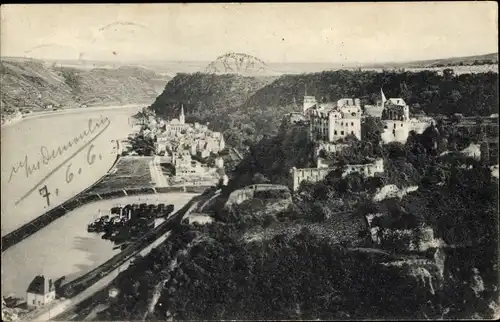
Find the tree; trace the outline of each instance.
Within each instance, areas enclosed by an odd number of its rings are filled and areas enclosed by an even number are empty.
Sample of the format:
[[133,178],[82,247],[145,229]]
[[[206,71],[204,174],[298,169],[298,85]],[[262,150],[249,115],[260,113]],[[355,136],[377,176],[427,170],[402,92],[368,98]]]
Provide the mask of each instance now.
[[451,80],[454,76],[454,70],[450,68],[447,68],[443,70],[443,75],[445,80]]
[[263,184],[271,182],[262,174],[260,173],[256,173],[253,175],[252,182],[254,184]]

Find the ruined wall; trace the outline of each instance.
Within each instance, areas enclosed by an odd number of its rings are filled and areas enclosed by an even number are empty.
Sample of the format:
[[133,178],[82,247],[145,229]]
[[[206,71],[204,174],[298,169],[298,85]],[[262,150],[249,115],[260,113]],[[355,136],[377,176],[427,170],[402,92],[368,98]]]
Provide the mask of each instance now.
[[296,191],[302,181],[313,182],[317,182],[321,180],[326,177],[326,175],[334,169],[330,168],[307,168],[297,169],[295,167],[291,169],[291,181],[290,186],[292,191]]
[[381,136],[384,143],[395,142],[405,143],[409,135],[410,131],[415,131],[418,135],[424,132],[426,128],[430,126],[434,122],[430,119],[428,120],[410,119],[409,121],[395,120],[383,120],[384,126],[384,131]]
[[[301,181],[313,182],[317,182],[325,178],[327,174],[336,169],[334,168],[304,168],[298,169],[294,167],[291,170],[291,178],[290,187],[292,191],[296,191],[300,185]],[[358,172],[365,176],[373,176],[377,173],[383,173],[384,171],[383,159],[376,159],[373,163],[358,165],[348,165],[346,170],[343,174],[343,176],[353,172]]]
[[378,159],[373,162],[373,163],[358,165],[347,165],[347,169],[346,170],[343,174],[342,176],[345,176],[353,172],[357,172],[367,177],[369,177],[373,176],[377,173],[383,173],[384,171],[384,166],[383,159]]
[[284,185],[268,184],[257,184],[251,185],[234,191],[230,194],[226,202],[225,207],[228,207],[234,204],[239,204],[247,200],[254,198],[254,193],[257,191],[281,190],[289,191],[288,187]]
[[341,151],[349,146],[348,144],[342,144],[327,142],[317,142],[314,149],[314,153],[313,158],[316,163],[318,162],[318,159],[320,151],[323,151],[327,153],[337,153]]

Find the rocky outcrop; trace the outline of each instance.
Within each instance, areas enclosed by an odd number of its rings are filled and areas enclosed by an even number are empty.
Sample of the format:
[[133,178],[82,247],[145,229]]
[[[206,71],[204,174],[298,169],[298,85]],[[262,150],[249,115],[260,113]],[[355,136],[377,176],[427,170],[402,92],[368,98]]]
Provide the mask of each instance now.
[[395,185],[393,184],[389,184],[391,185],[386,185],[380,188],[375,194],[373,198],[374,201],[380,201],[386,199],[397,197],[397,198],[401,198],[407,194],[411,192],[418,190],[418,186],[412,186],[405,188],[399,188]]
[[13,308],[7,307],[7,305],[3,296],[2,297],[2,321],[15,321],[20,320],[19,315],[19,314],[23,312],[24,310],[17,308]]

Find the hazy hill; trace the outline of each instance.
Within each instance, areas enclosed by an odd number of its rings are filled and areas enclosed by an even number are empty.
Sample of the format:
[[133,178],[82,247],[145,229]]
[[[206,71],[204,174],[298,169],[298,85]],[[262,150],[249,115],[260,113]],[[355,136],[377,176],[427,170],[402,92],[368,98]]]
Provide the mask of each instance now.
[[[266,74],[258,71],[254,75],[252,74],[246,76],[267,75],[271,76],[275,75],[309,73],[332,70],[347,69],[384,69],[404,68],[408,69],[419,68],[437,68],[440,66],[470,66],[476,64],[474,69],[468,69],[467,72],[481,72],[480,69],[476,71],[478,66],[483,66],[491,61],[494,64],[498,64],[498,53],[489,53],[491,54],[436,59],[416,61],[375,63],[365,62],[292,62],[288,63],[274,62],[255,62],[253,65],[254,69],[265,63]],[[117,61],[112,62],[108,61],[86,60],[47,60],[47,62],[63,67],[71,67],[81,69],[103,68],[112,69],[116,69],[122,66],[134,66],[143,68],[153,70],[158,74],[173,77],[178,73],[215,72],[228,70],[227,73],[231,73],[231,69],[236,69],[242,74],[248,73],[249,71],[242,72],[241,69],[248,69],[246,67],[249,63],[246,57],[242,63],[236,62],[233,56],[238,54],[233,53],[220,56],[212,62],[208,61],[169,61],[165,60]],[[8,59],[21,60],[26,58],[9,58]],[[258,60],[254,56],[253,60]],[[231,68],[227,68],[228,64]]]
[[454,66],[459,66],[493,64],[498,64],[498,53],[489,53],[489,54],[469,56],[456,57],[437,59],[417,61],[404,62],[400,63],[394,63],[386,62],[388,63],[378,64],[369,65],[367,66],[380,67],[405,68],[422,68],[431,67]]
[[1,98],[2,110],[7,113],[16,108],[39,109],[51,105],[65,108],[78,107],[85,105],[90,106],[127,104],[138,103],[150,103],[163,89],[170,77],[163,75],[159,75],[152,71],[143,68],[122,66],[118,68],[103,68],[83,69],[59,66],[54,63],[31,59],[21,59],[3,58],[0,64],[0,71],[2,87],[2,94]]

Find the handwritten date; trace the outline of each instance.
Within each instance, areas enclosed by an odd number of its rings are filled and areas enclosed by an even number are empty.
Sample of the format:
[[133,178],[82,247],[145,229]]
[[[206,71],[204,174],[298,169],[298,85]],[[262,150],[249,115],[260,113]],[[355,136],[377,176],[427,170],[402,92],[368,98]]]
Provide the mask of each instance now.
[[[86,160],[88,165],[90,165],[94,164],[97,157],[95,153],[92,152],[95,144],[91,144],[88,149],[87,151]],[[65,177],[66,183],[71,183],[74,178],[75,175],[71,169],[72,163],[70,163],[67,165]],[[50,199],[49,197],[51,193],[48,190],[47,185],[45,185],[45,186],[39,189],[40,195],[44,198],[46,198],[47,204],[47,206],[50,206]],[[78,174],[81,174],[81,167],[78,171]]]

